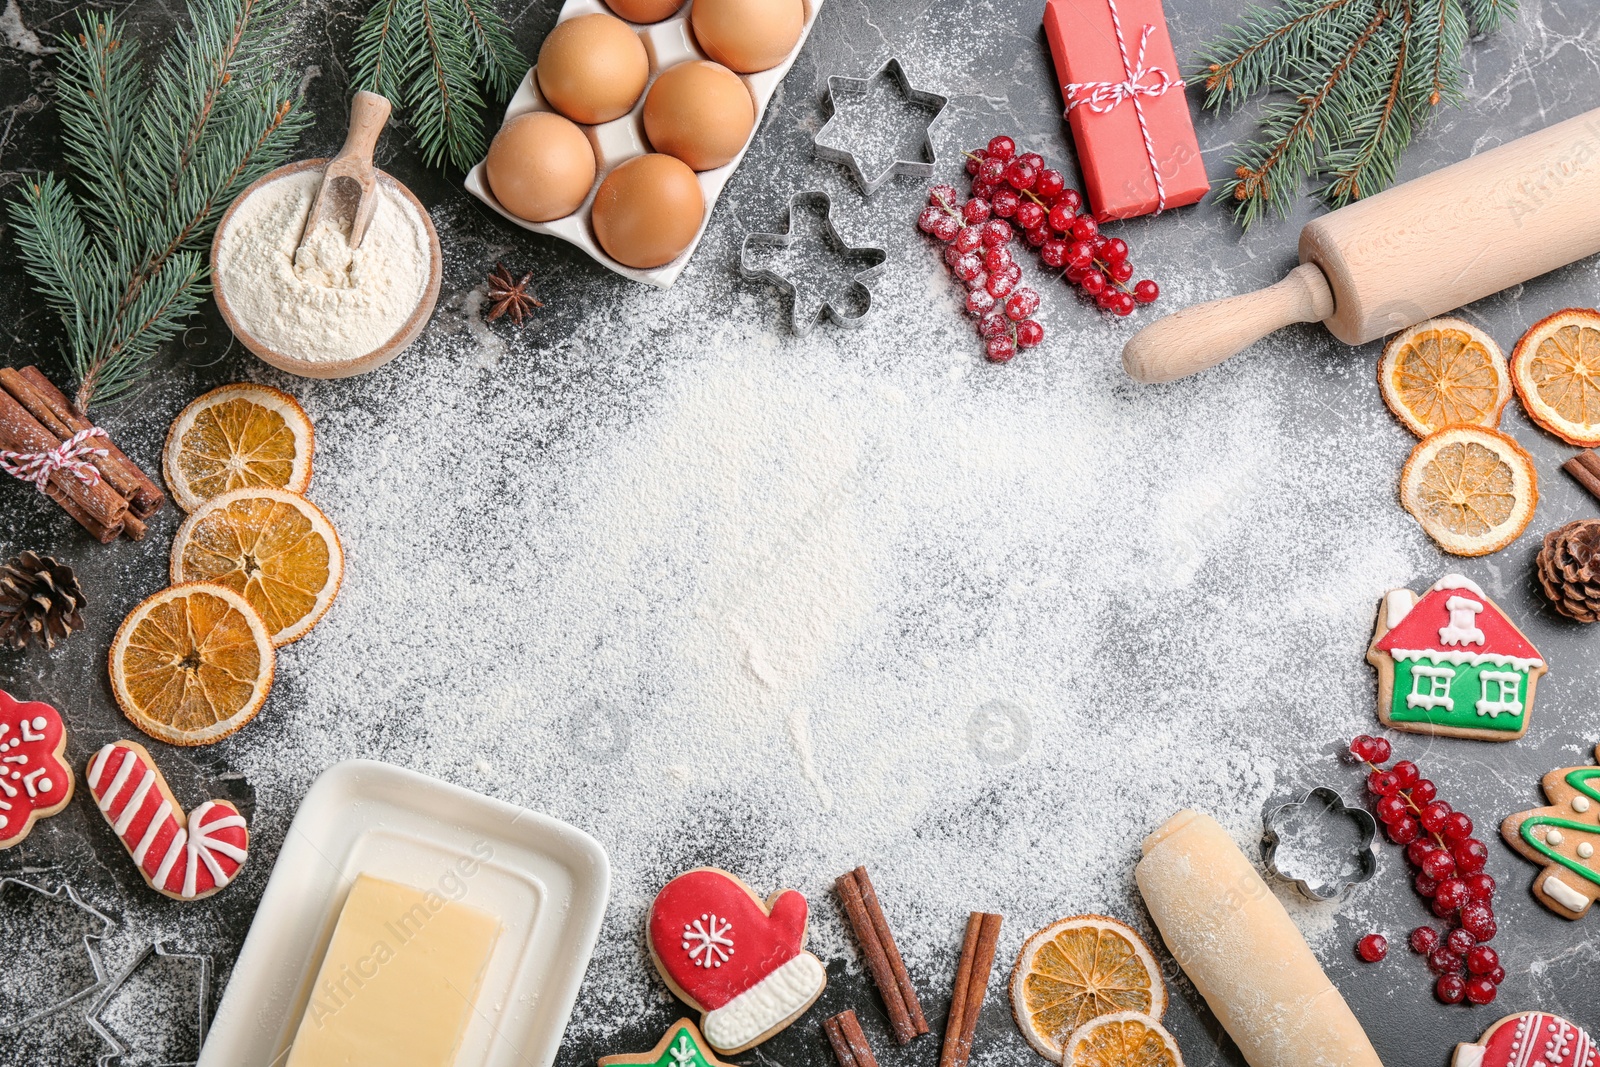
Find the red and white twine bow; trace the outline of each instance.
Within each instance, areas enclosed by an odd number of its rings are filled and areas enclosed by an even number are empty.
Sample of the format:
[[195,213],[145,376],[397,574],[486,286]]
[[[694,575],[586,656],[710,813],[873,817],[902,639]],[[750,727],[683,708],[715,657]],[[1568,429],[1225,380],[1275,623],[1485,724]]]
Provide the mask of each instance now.
[[[1130,59],[1115,0],[1107,0],[1126,77],[1123,81],[1072,83],[1065,87],[1068,100],[1067,113],[1086,103],[1097,114],[1107,113],[1125,101],[1132,101],[1153,176],[1158,199],[1157,214],[1165,209],[1166,197],[1161,171],[1141,100],[1145,96],[1156,98],[1175,88],[1182,88],[1186,83],[1181,79],[1175,79],[1161,67],[1145,67],[1145,57],[1148,41],[1155,27],[1146,23],[1143,29],[1136,59]],[[1147,77],[1155,79],[1146,84]]]
[[83,456],[109,456],[108,449],[89,446],[88,439],[96,435],[108,437],[99,427],[90,427],[75,434],[54,448],[40,452],[24,453],[0,450],[0,469],[22,480],[35,484],[40,492],[44,492],[50,476],[58,470],[68,471],[89,487],[100,483],[100,472]]

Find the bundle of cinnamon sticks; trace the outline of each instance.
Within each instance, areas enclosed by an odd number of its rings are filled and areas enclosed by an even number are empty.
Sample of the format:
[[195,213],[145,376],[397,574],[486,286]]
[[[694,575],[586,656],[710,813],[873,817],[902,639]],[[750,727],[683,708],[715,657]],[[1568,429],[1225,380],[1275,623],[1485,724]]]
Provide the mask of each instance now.
[[77,458],[93,469],[93,474],[53,464],[42,490],[102,544],[123,536],[140,541],[146,533],[146,520],[166,504],[164,491],[86,417],[74,409],[64,394],[33,366],[21,368],[0,368],[0,452],[26,457],[44,457],[58,452],[64,443],[89,430],[97,431],[82,442],[87,447]]

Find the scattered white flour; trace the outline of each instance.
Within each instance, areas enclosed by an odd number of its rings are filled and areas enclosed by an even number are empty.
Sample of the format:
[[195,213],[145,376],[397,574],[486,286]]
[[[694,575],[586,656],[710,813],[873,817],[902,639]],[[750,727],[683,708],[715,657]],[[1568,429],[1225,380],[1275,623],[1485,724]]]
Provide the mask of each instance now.
[[354,359],[377,349],[397,333],[416,308],[428,283],[431,251],[427,231],[416,210],[403,195],[380,180],[376,207],[361,246],[350,249],[347,225],[321,221],[296,254],[307,212],[322,177],[321,170],[306,170],[266,184],[238,206],[221,240],[217,272],[224,295],[243,329],[274,351],[312,362]]

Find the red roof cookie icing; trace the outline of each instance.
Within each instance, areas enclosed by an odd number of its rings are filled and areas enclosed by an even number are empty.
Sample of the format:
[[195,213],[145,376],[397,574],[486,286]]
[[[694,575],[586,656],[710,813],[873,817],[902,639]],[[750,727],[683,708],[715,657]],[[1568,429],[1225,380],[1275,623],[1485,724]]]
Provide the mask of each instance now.
[[1478,1043],[1458,1045],[1452,1067],[1597,1067],[1597,1051],[1593,1039],[1581,1028],[1559,1017],[1537,1012],[1524,1012],[1502,1020],[1490,1028]]
[[802,949],[808,915],[806,898],[794,890],[783,890],[763,904],[740,880],[722,871],[704,867],[673,878],[659,893],[652,906],[646,929],[653,957],[670,985],[704,1013],[703,1029],[709,1042],[719,1050],[737,1051],[757,1042],[801,1013],[820,993],[826,978],[819,960]]
[[62,717],[54,707],[41,702],[20,702],[0,689],[0,848],[12,847],[26,837],[37,819],[56,814],[70,801],[74,784],[72,770],[63,758],[66,734]]
[[1450,575],[1440,581],[1398,621],[1390,620],[1391,629],[1375,645],[1379,651],[1422,651],[1505,657],[1520,660],[1541,661],[1540,654],[1495,607],[1476,584],[1458,575]]

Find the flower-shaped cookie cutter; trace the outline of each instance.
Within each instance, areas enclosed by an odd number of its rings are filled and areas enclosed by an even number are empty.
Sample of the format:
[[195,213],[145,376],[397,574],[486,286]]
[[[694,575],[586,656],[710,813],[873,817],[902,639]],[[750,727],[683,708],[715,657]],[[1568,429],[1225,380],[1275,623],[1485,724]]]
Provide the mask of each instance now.
[[[1262,850],[1263,860],[1271,873],[1292,883],[1307,897],[1320,903],[1340,898],[1348,889],[1371,879],[1377,871],[1376,839],[1378,822],[1365,808],[1348,806],[1337,791],[1327,786],[1319,786],[1287,803],[1275,805],[1269,802],[1263,812],[1264,829]],[[1347,854],[1355,858],[1356,870],[1347,873],[1344,868],[1330,880],[1324,881],[1314,875],[1280,866],[1280,849],[1286,836],[1292,837],[1297,830],[1292,826],[1297,815],[1314,806],[1320,807],[1325,817],[1345,820],[1356,825],[1359,844]]]
[[81,940],[94,978],[91,983],[15,1020],[0,1019],[0,1034],[15,1032],[38,1022],[88,996],[104,984],[107,974],[98,946],[116,924],[114,920],[83,901],[74,889],[64,884],[52,892],[15,876],[0,877],[0,898],[13,891],[29,892],[52,901],[69,905],[86,914],[100,929],[85,932]]
[[[741,245],[739,265],[742,277],[766,281],[791,295],[791,327],[796,335],[806,335],[818,321],[828,318],[845,327],[856,328],[871,309],[872,292],[863,282],[881,272],[887,260],[887,252],[882,247],[849,245],[842,237],[834,223],[829,195],[821,190],[807,190],[793,194],[787,207],[784,233],[753,232],[746,235]],[[863,264],[862,268],[850,271],[848,290],[861,309],[853,313],[838,303],[836,296],[818,292],[816,306],[801,298],[807,287],[794,278],[770,267],[752,265],[752,252],[761,248],[780,251],[790,248],[807,236],[794,230],[797,210],[815,204],[822,224],[821,238],[842,258]]]
[[[931,129],[938,122],[948,102],[948,97],[914,87],[898,58],[891,58],[876,73],[864,79],[835,75],[829,76],[824,101],[829,118],[813,138],[814,154],[819,158],[842,164],[849,168],[867,197],[896,176],[928,178],[934,176],[937,157],[931,136]],[[836,101],[842,96],[866,97],[877,79],[886,79],[895,86],[905,101],[930,111],[916,159],[895,159],[882,173],[870,177],[864,172],[857,154],[847,149],[824,142],[838,117]]]
[[[106,1010],[135,973],[155,959],[166,959],[191,962],[199,968],[196,983],[198,994],[195,1041],[196,1057],[205,1042],[213,965],[209,956],[168,951],[160,940],[142,949],[109,984],[87,1010],[86,1017],[91,1028],[113,1050],[97,1058],[97,1067],[111,1067],[131,1054],[142,1051],[129,1046],[110,1029],[102,1018]],[[175,1063],[164,1063],[161,1067],[192,1067],[194,1060]]]

